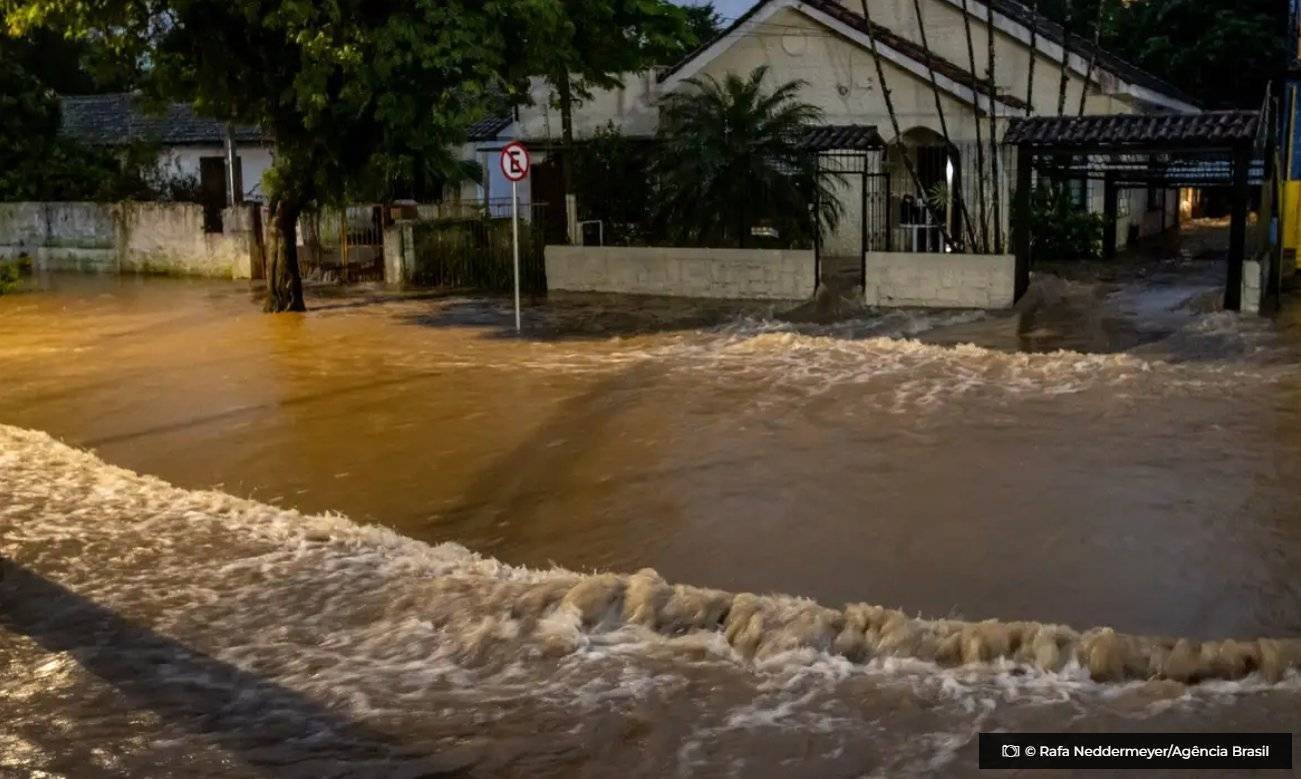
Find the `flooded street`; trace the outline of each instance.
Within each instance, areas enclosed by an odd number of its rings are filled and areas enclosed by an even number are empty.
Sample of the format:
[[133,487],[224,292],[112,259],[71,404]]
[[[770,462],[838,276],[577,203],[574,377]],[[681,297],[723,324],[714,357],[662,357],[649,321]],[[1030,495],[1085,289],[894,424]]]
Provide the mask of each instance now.
[[525,310],[526,334],[515,337],[506,300],[354,293],[315,296],[308,316],[263,316],[239,283],[49,276],[36,292],[0,298],[0,557],[0,770],[61,776],[474,775],[874,775],[975,773],[975,734],[982,730],[1301,730],[1301,584],[1301,300],[1277,318],[1244,318],[1213,310],[1223,266],[1185,261],[1098,283],[1041,273],[1019,313],[885,311],[834,324],[789,324],[770,307],[558,296]]

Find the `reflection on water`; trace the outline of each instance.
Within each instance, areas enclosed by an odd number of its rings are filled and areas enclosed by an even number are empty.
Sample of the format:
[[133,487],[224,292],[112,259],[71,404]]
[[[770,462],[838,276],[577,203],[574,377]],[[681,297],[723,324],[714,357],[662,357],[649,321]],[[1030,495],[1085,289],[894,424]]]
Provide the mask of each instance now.
[[[886,312],[831,325],[785,325],[770,308],[562,297],[529,311],[530,331],[515,339],[503,301],[353,294],[326,299],[307,317],[263,317],[238,284],[54,277],[45,291],[0,299],[0,423],[45,431],[108,461],[192,489],[210,488],[305,512],[335,511],[433,545],[450,540],[512,565],[629,572],[650,566],[667,580],[736,592],[795,593],[832,605],[864,601],[934,618],[1029,620],[1196,638],[1301,636],[1301,395],[1296,368],[1301,339],[1295,316],[1256,321],[1211,311],[1215,271],[1191,269],[1106,286],[1043,276],[1020,313]],[[588,624],[579,635],[491,620],[491,580],[514,569],[470,570],[449,552],[347,529],[348,543],[311,541],[306,520],[230,499],[150,487],[57,465],[73,455],[27,442],[65,482],[0,487],[0,552],[81,597],[314,702],[380,731],[440,766],[529,772],[624,766],[628,772],[719,771],[753,753],[744,773],[782,772],[780,760],[794,754],[825,770],[921,771],[948,766],[979,728],[1101,727],[1154,716],[1164,726],[1279,724],[1297,710],[1295,692],[1282,687],[1101,685],[1077,676],[912,668],[907,658],[850,668],[830,659],[745,669],[711,631],[693,647]],[[243,772],[250,750],[195,738],[185,721],[140,725],[157,743],[123,743],[122,719],[155,717],[115,699],[112,673],[89,680],[67,653],[33,654],[39,631],[30,625],[0,642],[0,664],[17,672],[0,696],[35,721],[76,697],[87,701],[65,715],[72,730],[102,716],[105,730],[63,753],[38,742],[35,727],[0,734],[0,755],[46,755],[60,771],[99,747],[137,773],[180,756]],[[451,615],[484,612],[482,637],[446,642]],[[301,751],[255,753],[251,763],[323,759],[306,744]],[[458,575],[430,583],[430,564]],[[637,760],[643,751],[664,756],[651,769]]]

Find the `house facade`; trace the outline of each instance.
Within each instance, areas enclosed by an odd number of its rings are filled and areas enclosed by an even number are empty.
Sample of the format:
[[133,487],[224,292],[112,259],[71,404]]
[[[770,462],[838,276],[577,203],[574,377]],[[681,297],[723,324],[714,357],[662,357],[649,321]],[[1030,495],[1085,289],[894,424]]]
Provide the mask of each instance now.
[[[883,224],[867,230],[864,249],[939,251],[938,225],[915,224],[931,218],[907,211],[907,201],[938,185],[960,194],[970,214],[979,198],[976,160],[988,147],[991,129],[1000,139],[1011,118],[1032,115],[1087,114],[1196,113],[1199,107],[1178,89],[1072,35],[1014,0],[920,0],[920,17],[913,0],[870,0],[871,25],[862,15],[859,0],[760,0],[724,32],[673,67],[652,73],[625,75],[619,88],[598,91],[576,108],[574,134],[580,139],[611,123],[630,138],[653,138],[658,128],[658,102],[664,94],[684,88],[687,79],[750,73],[756,66],[767,66],[773,84],[803,79],[801,99],[822,109],[825,125],[836,127],[874,126],[888,146],[880,159],[867,162],[861,179],[853,178],[843,193],[847,224],[866,222],[862,208]],[[523,139],[544,155],[561,137],[557,103],[544,81],[533,83],[532,102],[501,123],[491,137],[478,137],[471,146],[486,161],[508,140]],[[1178,223],[1178,192],[1141,190],[1122,193],[1116,218],[1118,243],[1160,232]],[[1007,235],[1015,160],[1006,152],[984,161],[991,171],[998,166],[998,194],[987,184],[987,225],[994,225],[993,201],[1002,204],[996,222]],[[1103,191],[1098,182],[1075,181],[1078,199],[1096,213],[1103,212]],[[828,251],[856,254],[857,231],[825,237]],[[990,30],[995,54],[992,97],[987,74]],[[556,190],[543,171],[532,183],[534,189]],[[501,193],[491,164],[487,193]],[[903,164],[905,151],[915,166],[916,182]],[[483,186],[462,192],[465,197],[484,196]],[[886,89],[893,102],[897,128],[886,105]],[[879,75],[873,52],[873,38],[883,65]]]
[[[228,204],[227,125],[216,120],[197,116],[187,104],[172,103],[158,113],[147,110],[139,96],[129,93],[60,97],[60,133],[94,146],[123,147],[133,144],[148,144],[157,148],[157,170],[160,177],[195,189],[206,212],[218,215]],[[259,129],[252,127],[231,127],[229,139],[234,143],[236,188],[243,200],[263,200],[262,179],[274,160],[273,143]]]

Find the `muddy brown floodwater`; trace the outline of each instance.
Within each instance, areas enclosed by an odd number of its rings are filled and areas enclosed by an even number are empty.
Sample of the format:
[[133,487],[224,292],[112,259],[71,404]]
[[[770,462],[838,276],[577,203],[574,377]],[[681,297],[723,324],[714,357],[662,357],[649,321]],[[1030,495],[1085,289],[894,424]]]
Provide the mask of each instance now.
[[[1019,313],[875,311],[835,324],[789,324],[772,307],[560,296],[526,309],[527,332],[516,338],[506,300],[364,292],[318,294],[307,316],[262,316],[241,283],[51,276],[29,293],[0,298],[0,554],[8,560],[0,607],[0,770],[68,775],[381,775],[439,769],[485,774],[720,775],[974,773],[974,733],[992,729],[1299,729],[1301,697],[1295,662],[1301,616],[1301,300],[1280,316],[1255,320],[1213,310],[1220,265],[1183,261],[1100,283],[1040,274]],[[965,622],[984,620],[1033,644],[1021,621],[1070,626],[1080,648],[1046,660],[992,640],[952,657],[934,647]],[[1106,680],[1089,667],[1099,628],[1172,638],[1128,645],[1146,664]],[[1204,673],[1170,673],[1170,655],[1225,637],[1245,639],[1240,668],[1217,655]],[[844,636],[860,601],[922,618],[881,627],[848,650]],[[650,568],[663,578],[592,577]]]

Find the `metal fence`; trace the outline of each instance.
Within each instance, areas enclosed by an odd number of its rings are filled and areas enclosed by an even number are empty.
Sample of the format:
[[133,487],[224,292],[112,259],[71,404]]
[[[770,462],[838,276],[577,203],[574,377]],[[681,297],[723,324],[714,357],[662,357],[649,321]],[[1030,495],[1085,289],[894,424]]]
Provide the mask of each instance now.
[[300,262],[305,275],[331,275],[344,282],[383,279],[383,232],[387,217],[385,206],[371,204],[347,206],[343,208],[325,208],[303,215],[299,221]]
[[[464,218],[447,218],[418,221],[414,227],[416,261],[410,282],[419,286],[506,291],[514,286],[513,226],[511,218],[494,218],[482,212],[478,215]],[[534,204],[522,211],[519,229],[521,288],[529,292],[542,292],[546,290],[545,258],[544,204]]]

